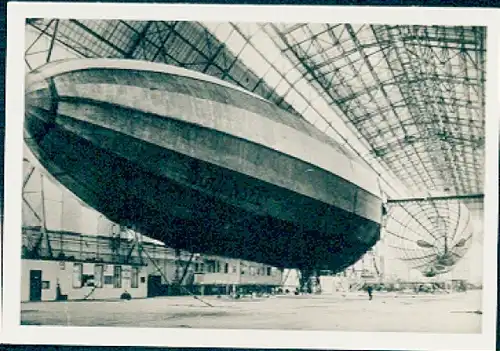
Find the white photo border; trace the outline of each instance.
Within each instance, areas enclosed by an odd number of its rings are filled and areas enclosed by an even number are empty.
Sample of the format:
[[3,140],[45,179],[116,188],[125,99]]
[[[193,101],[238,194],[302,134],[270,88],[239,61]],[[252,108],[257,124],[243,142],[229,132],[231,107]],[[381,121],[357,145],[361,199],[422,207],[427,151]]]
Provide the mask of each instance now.
[[[46,344],[124,346],[213,347],[248,348],[327,349],[365,349],[376,350],[389,349],[410,350],[425,349],[448,350],[487,350],[495,348],[497,287],[498,193],[498,116],[500,95],[499,56],[500,10],[465,8],[410,8],[323,6],[280,6],[277,12],[277,6],[120,4],[114,3],[12,3],[8,3],[7,31],[6,116],[5,172],[4,269],[3,303],[2,342],[16,344]],[[128,20],[181,20],[215,22],[318,22],[404,24],[474,25],[487,27],[486,132],[486,160],[484,236],[482,334],[458,334],[348,332],[261,330],[127,328],[119,327],[49,327],[20,325],[21,251],[21,213],[24,100],[24,40],[25,22],[27,18],[119,19]]]

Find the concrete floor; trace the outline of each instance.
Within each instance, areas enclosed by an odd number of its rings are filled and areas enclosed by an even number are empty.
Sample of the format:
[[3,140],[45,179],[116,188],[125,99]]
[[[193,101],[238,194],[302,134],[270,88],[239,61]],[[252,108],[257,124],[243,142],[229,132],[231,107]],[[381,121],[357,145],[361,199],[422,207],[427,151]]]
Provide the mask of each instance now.
[[481,291],[470,291],[466,293],[455,293],[443,295],[410,295],[382,293],[376,293],[373,300],[369,302],[365,295],[357,293],[330,295],[296,296],[281,296],[265,298],[232,300],[227,297],[217,298],[212,296],[202,298],[214,306],[209,307],[190,297],[166,297],[125,301],[83,301],[22,303],[21,324],[32,325],[108,326],[153,327],[221,328],[230,329],[280,329],[303,330],[371,331],[407,332],[460,333],[477,333],[481,331],[481,311]]

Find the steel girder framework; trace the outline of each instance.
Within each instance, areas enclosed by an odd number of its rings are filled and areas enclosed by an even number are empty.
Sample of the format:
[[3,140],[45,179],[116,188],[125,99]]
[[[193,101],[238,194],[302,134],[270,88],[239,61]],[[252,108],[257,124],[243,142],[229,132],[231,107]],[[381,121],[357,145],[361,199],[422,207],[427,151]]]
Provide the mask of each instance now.
[[[166,63],[199,71],[236,84],[269,100],[288,111],[301,116],[331,137],[343,144],[342,151],[359,156],[383,178],[386,187],[394,190],[388,197],[406,197],[409,193],[402,194],[399,187],[395,189],[394,175],[413,195],[450,196],[483,193],[484,138],[485,29],[477,27],[382,26],[338,24],[215,24],[188,22],[120,21],[34,19],[28,21],[28,26],[36,29],[47,40],[45,49],[37,48],[36,40],[26,49],[26,61],[29,69],[58,58],[53,52],[55,42],[69,49],[74,56],[87,57],[129,58]],[[428,205],[400,206],[404,213],[397,220],[409,215],[414,223],[425,213],[426,226],[436,224],[434,219],[453,215],[453,207],[441,208],[431,201]],[[357,140],[348,140],[336,122],[328,116],[332,114],[340,118]],[[272,45],[280,57],[272,57]],[[36,64],[32,57],[43,56]],[[304,93],[304,86],[315,90]]]
[[428,189],[433,194],[463,195],[483,192],[485,102],[484,97],[485,69],[485,28],[476,27],[406,26],[331,24],[299,24],[295,25],[269,25],[269,31],[283,51],[327,101],[356,132],[359,137],[367,141],[374,156],[386,164],[409,189]]

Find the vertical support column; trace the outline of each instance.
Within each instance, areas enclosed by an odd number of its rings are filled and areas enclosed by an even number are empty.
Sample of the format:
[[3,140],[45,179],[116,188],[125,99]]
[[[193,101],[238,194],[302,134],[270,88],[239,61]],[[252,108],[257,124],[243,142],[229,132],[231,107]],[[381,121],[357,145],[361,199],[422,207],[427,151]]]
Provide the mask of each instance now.
[[58,32],[59,20],[55,20],[55,24],[54,31],[51,38],[50,44],[48,50],[46,59],[46,63],[48,63],[51,61],[52,53],[54,48],[55,40],[56,42],[56,37]]
[[112,251],[113,261],[118,264],[122,263],[121,260],[121,254],[120,250],[121,242],[121,233],[123,229],[120,225],[113,224],[111,228],[111,240],[112,248],[111,246]]
[[59,246],[60,251],[59,256],[64,257],[65,257],[64,251],[64,247],[63,232],[65,230],[64,223],[64,212],[65,208],[64,206],[65,202],[65,198],[64,191],[61,195],[61,209],[60,228],[60,238],[59,236],[60,244],[60,248]]
[[185,279],[188,273],[189,273],[189,269],[193,260],[194,256],[194,253],[191,253],[189,258],[184,267],[182,270],[182,275],[180,276],[179,283],[180,285],[184,284]]
[[41,223],[41,231],[42,237],[45,242],[48,257],[52,258],[52,250],[49,236],[47,232],[46,219],[45,199],[44,192],[44,179],[43,174],[40,173],[41,185]]
[[236,284],[240,285],[242,284],[241,279],[241,260],[237,260],[236,266],[237,268],[237,275]]
[[[30,204],[28,200],[27,200],[25,196],[27,193],[26,188],[29,181],[35,170],[35,166],[34,168],[25,157],[23,160],[23,165],[26,163],[30,168],[29,172],[24,178],[23,183],[22,194],[23,204],[26,205],[31,212],[41,224],[42,220],[37,212]],[[27,235],[25,243],[23,240],[23,245],[26,250],[24,253],[30,255],[35,255],[35,256],[39,254],[38,250],[39,250],[38,246],[40,245],[41,241],[41,235],[37,238],[35,242],[31,242],[32,238],[33,239],[31,235]],[[23,218],[23,228],[25,223]]]
[[181,263],[181,253],[180,249],[175,249],[175,273],[173,285],[175,295],[179,295],[180,294],[181,274],[181,268],[182,270]]
[[175,249],[175,277],[174,279],[176,283],[179,283],[181,275],[180,271],[181,269],[181,254],[179,249]]
[[99,237],[96,237],[96,250],[95,255],[96,255],[95,257],[98,261],[100,258],[100,241]]
[[312,293],[312,282],[311,280],[314,274],[314,270],[310,267],[304,267],[300,269],[300,276],[299,280],[300,288],[300,292],[311,293]]
[[80,260],[85,259],[81,256],[83,256],[83,236],[79,236],[79,255],[78,259]]

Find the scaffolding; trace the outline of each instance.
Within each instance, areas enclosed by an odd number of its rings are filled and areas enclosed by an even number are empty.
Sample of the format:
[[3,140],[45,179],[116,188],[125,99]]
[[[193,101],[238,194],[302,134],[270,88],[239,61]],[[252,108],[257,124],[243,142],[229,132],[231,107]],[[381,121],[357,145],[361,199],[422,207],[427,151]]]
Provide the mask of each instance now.
[[27,196],[30,192],[26,190],[26,188],[30,180],[33,176],[35,172],[35,167],[29,163],[28,159],[24,159],[23,162],[27,169],[27,173],[24,177],[23,181],[22,194],[23,203],[36,219],[39,223],[38,235],[36,236],[36,240],[27,241],[23,240],[24,243],[23,248],[23,254],[32,257],[44,257],[53,258],[54,256],[51,241],[47,230],[45,201],[44,188],[44,177],[42,173],[39,174],[40,186],[40,191],[39,193],[41,208],[38,212],[30,203],[27,198]]

